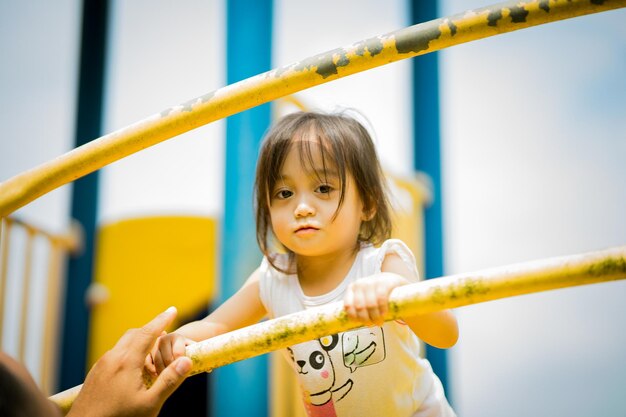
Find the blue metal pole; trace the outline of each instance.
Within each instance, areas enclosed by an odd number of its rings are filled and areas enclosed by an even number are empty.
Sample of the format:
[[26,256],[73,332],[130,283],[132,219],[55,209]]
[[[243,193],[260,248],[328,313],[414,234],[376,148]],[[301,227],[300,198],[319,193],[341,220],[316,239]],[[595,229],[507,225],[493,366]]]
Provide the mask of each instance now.
[[[85,303],[85,294],[92,280],[94,242],[96,226],[98,185],[98,171],[73,182],[71,216],[81,224],[83,229],[84,247],[81,255],[69,259],[63,325],[59,389],[64,390],[82,383],[86,373],[89,311]],[[109,0],[83,0],[83,6],[80,65],[75,138],[76,148],[102,135],[101,127],[103,100],[108,11]]]
[[[256,243],[253,209],[253,188],[256,162],[261,139],[270,122],[270,105],[266,104],[227,118],[226,130],[225,204],[222,230],[221,293],[221,302],[235,293],[260,263],[261,255]],[[271,69],[272,19],[273,0],[228,0],[227,5],[227,85]],[[268,368],[266,355],[214,370],[212,411],[216,417],[237,415],[254,416],[268,416]]]
[[[425,270],[424,275],[426,279],[443,276],[442,194],[439,114],[438,61],[438,52],[417,57],[412,60],[413,74],[414,165],[415,169],[425,173],[431,178],[433,187],[433,202],[425,211]],[[446,351],[429,346],[427,346],[426,355],[449,395],[450,389],[448,382],[448,375]],[[412,25],[438,18],[437,1],[412,0]]]

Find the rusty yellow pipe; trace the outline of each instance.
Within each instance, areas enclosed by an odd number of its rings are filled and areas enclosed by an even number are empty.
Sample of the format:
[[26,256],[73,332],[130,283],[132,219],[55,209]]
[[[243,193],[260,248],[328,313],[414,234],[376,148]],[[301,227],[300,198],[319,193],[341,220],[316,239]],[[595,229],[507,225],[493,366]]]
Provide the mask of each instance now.
[[28,318],[30,310],[29,308],[31,292],[30,289],[31,285],[34,244],[36,235],[34,230],[30,228],[26,228],[27,235],[27,239],[25,248],[24,267],[22,278],[23,283],[22,288],[21,319],[19,333],[19,337],[18,358],[23,364],[25,360]]
[[59,310],[61,299],[60,294],[61,276],[63,255],[66,253],[63,244],[56,240],[50,240],[47,281],[47,288],[45,322],[42,347],[40,354],[40,384],[42,391],[48,395],[52,393],[52,382],[55,376],[55,367],[58,348],[59,326]]
[[[462,274],[430,280],[397,288],[392,292],[389,304],[390,310],[385,319],[390,320],[520,295],[561,288],[626,279],[626,246],[596,252],[511,265],[468,274]],[[193,362],[192,373],[200,373],[238,361],[327,335],[360,327],[359,323],[349,319],[343,309],[343,304],[339,302],[316,309],[311,309],[259,323],[188,346],[186,352]],[[55,395],[51,399],[67,412],[80,390],[79,386]]]
[[423,23],[320,54],[219,89],[146,118],[136,123],[92,141],[57,158],[0,184],[0,217],[4,217],[46,193],[136,152],[198,127],[287,95],[343,77],[400,60],[436,51],[452,46],[512,31],[579,16],[625,7],[626,0],[549,0],[519,1],[515,0]]
[[11,227],[12,223],[10,219],[4,219],[0,218],[0,348],[2,348],[3,333],[2,329],[4,328],[4,308],[6,293],[6,289],[8,270],[9,251]]
[[4,220],[10,224],[21,227],[28,232],[42,237],[49,242],[70,253],[77,253],[81,251],[83,246],[83,239],[81,226],[78,222],[74,221],[71,224],[68,231],[64,233],[56,233],[38,226],[33,223],[24,221],[15,217],[9,217]]
[[[56,234],[17,218],[9,217],[1,220],[0,233],[0,329],[4,326],[4,308],[10,246],[10,230],[21,227],[26,233],[27,237],[24,253],[24,267],[22,279],[22,292],[21,315],[19,333],[18,357],[23,361],[26,349],[26,342],[32,275],[34,244],[36,238],[43,238],[50,244],[50,258],[47,277],[48,291],[46,305],[46,325],[44,329],[44,340],[41,365],[42,373],[42,386],[46,387],[46,383],[53,354],[56,349],[54,342],[56,335],[51,333],[56,327],[56,320],[58,313],[59,294],[58,287],[60,276],[62,253],[75,253],[81,250],[83,242],[81,229],[75,222],[71,226],[69,232],[62,234]],[[2,344],[2,332],[0,331],[0,347]]]
[[[604,251],[506,266],[480,272],[439,278],[397,288],[390,297],[389,307],[390,313],[385,319],[390,320],[488,301],[541,291],[622,279],[626,279],[626,246]],[[194,361],[193,372],[198,373],[326,335],[359,327],[359,322],[349,320],[343,309],[343,303],[339,302],[316,310],[309,310],[278,318],[216,337],[187,347],[187,355]]]

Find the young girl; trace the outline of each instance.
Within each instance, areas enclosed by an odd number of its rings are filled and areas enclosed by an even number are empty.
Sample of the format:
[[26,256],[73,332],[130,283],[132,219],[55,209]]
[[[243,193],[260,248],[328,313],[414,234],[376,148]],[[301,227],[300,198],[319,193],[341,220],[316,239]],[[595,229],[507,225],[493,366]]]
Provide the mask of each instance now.
[[255,323],[267,315],[272,318],[343,299],[348,316],[359,320],[367,327],[306,342],[287,349],[302,388],[304,404],[309,416],[454,416],[438,379],[427,360],[420,358],[418,337],[428,344],[446,349],[456,343],[458,332],[456,320],[450,311],[445,311],[384,323],[382,317],[386,314],[389,295],[394,288],[419,280],[413,255],[402,241],[390,239],[390,210],[385,193],[385,182],[372,140],[364,127],[352,118],[341,114],[297,113],[282,118],[267,134],[261,149],[256,174],[256,205],[257,239],[264,256],[260,266],[249,278],[240,290],[205,319],[185,325],[174,332],[160,337],[146,366],[156,374],[178,357],[184,355],[186,345]]

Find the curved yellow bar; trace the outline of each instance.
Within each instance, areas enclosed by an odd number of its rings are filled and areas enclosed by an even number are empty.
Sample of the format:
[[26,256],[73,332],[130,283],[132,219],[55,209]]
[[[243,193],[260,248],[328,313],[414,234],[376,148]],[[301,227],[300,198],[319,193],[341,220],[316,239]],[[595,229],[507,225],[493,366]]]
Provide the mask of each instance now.
[[400,60],[440,50],[452,46],[500,34],[569,18],[625,7],[626,0],[546,0],[524,1],[515,0],[423,23],[320,54],[230,85],[166,110],[88,143],[44,164],[0,184],[0,217],[4,217],[44,194],[138,151],[198,127],[284,96],[346,76]]
[[[626,279],[626,246],[601,251],[506,266],[468,274],[462,274],[430,280],[397,288],[392,292],[389,304],[391,310],[385,319],[390,320],[509,297],[560,288]],[[225,334],[188,346],[186,353],[193,361],[192,373],[205,372],[218,367],[327,335],[360,327],[360,323],[349,319],[343,309],[343,303],[339,302],[323,307],[304,311],[270,320]],[[50,398],[67,411],[81,388],[75,387]]]
[[[389,314],[385,317],[386,321],[514,296],[567,287],[617,280],[626,279],[626,246],[603,251],[505,266],[468,274],[463,274],[429,280],[397,288],[392,292],[389,303]],[[312,309],[281,317],[225,334],[187,347],[186,355],[193,359],[193,372],[198,373],[272,351],[327,335],[363,326],[359,322],[349,320],[343,308],[343,303],[339,302],[317,309]]]

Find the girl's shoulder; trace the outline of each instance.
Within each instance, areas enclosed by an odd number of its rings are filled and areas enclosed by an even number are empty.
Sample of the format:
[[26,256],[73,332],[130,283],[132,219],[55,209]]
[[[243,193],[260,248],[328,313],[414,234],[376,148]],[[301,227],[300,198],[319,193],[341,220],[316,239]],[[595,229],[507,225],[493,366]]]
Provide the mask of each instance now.
[[289,270],[291,265],[291,259],[288,254],[272,254],[272,261],[271,263],[267,256],[264,256],[261,262],[260,268],[260,272],[264,275],[270,275],[274,277],[280,277],[290,275],[283,272]]
[[379,246],[376,247],[371,244],[366,244],[361,247],[360,256],[367,269],[371,271],[370,273],[377,273],[381,272],[382,265],[386,257],[391,254],[395,254],[419,277],[417,269],[415,257],[409,247],[402,241],[398,239],[388,239]]
[[[267,257],[264,257],[259,268],[259,296],[270,318],[272,318],[290,313],[293,308],[293,301],[296,299],[297,291],[295,276],[286,274],[280,271],[274,267]],[[288,265],[289,257],[281,254],[271,260],[278,267],[282,269]]]

